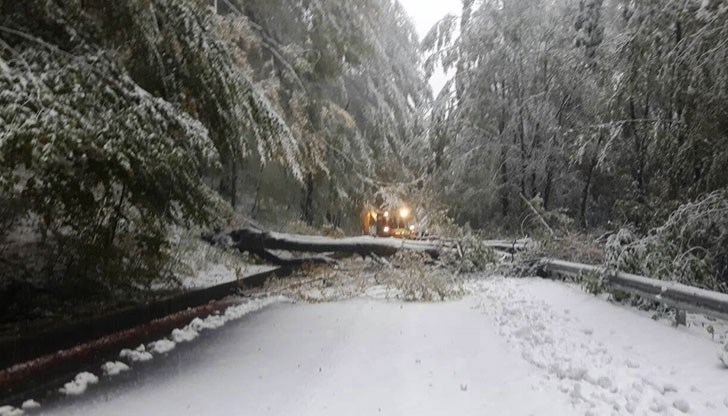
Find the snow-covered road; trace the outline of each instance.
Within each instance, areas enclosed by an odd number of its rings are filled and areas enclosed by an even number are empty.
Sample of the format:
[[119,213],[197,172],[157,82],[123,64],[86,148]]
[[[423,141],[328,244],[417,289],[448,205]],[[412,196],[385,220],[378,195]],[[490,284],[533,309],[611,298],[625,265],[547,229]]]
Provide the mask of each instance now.
[[429,304],[409,303],[366,297],[332,303],[310,304],[277,303],[181,346],[150,364],[133,368],[125,380],[96,385],[84,396],[42,407],[43,414],[64,415],[98,414],[111,415],[433,415],[584,415],[661,414],[728,415],[728,372],[716,358],[717,344],[693,330],[672,328],[633,309],[612,305],[567,285],[536,279],[496,279],[480,280],[469,284],[472,294],[461,301]]
[[614,305],[586,294],[577,287],[554,282],[530,279],[499,279],[494,281],[480,282],[475,285],[480,310],[493,319],[499,327],[498,333],[514,347],[525,361],[530,363],[542,373],[541,385],[554,385],[567,396],[572,405],[587,415],[634,414],[671,414],[728,415],[728,371],[716,356],[721,346],[711,340],[705,328],[673,328],[665,321],[653,321],[649,315],[628,307]]

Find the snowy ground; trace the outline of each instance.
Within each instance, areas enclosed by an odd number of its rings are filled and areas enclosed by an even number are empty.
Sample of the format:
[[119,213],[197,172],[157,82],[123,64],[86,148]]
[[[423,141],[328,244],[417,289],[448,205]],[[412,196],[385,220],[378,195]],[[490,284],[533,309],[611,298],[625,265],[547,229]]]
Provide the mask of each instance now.
[[222,264],[209,264],[207,267],[197,273],[193,276],[184,276],[180,277],[180,282],[183,287],[193,289],[210,287],[234,281],[244,277],[276,269],[276,266],[265,265],[245,264],[237,268]]
[[703,329],[673,328],[664,321],[653,321],[649,315],[627,307],[614,305],[585,294],[579,288],[554,282],[529,279],[499,279],[494,281],[481,282],[475,285],[480,310],[495,321],[499,327],[498,335],[508,341],[543,377],[539,384],[546,386],[554,385],[567,396],[573,406],[586,414],[602,415],[617,414],[667,414],[728,415],[728,371],[716,357],[720,347]]
[[636,310],[602,301],[572,286],[544,280],[490,278],[467,283],[470,295],[458,301],[439,303],[404,303],[383,297],[387,290],[367,290],[367,295],[344,301],[317,304],[278,302],[169,351],[165,357],[130,369],[111,382],[103,379],[99,385],[90,386],[86,395],[43,405],[40,413],[54,415],[100,414],[109,415],[216,415],[220,414],[281,415],[365,415],[378,414],[401,415],[483,414],[500,415],[682,415],[728,415],[728,371],[716,358],[717,345],[706,333],[685,328],[675,329]]

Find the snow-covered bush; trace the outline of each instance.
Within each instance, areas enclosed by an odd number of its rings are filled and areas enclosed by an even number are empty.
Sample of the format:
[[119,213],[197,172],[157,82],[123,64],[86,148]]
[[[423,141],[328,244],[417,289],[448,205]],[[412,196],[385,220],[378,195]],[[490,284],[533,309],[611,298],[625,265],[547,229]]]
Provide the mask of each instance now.
[[529,200],[523,200],[529,206],[529,211],[521,222],[521,232],[537,239],[544,238],[552,238],[556,235],[567,235],[574,225],[574,220],[568,215],[567,210],[563,208],[549,209],[545,208],[543,199],[539,194]]
[[595,271],[593,271],[579,276],[580,285],[586,292],[594,295],[598,295],[602,293],[608,289],[607,284],[607,274]]
[[486,267],[495,263],[497,259],[496,255],[493,249],[485,245],[481,237],[471,232],[465,232],[463,235],[455,240],[455,250],[444,250],[442,256],[443,262],[455,273],[470,273],[484,270]]
[[[105,288],[144,284],[159,276],[168,256],[167,227],[173,222],[206,223],[221,205],[200,176],[218,165],[219,151],[233,148],[215,139],[222,136],[217,129],[212,136],[205,125],[246,125],[234,115],[266,115],[262,109],[244,110],[225,105],[224,99],[248,106],[260,102],[243,93],[252,89],[234,75],[239,72],[217,42],[205,22],[211,14],[194,1],[122,2],[101,6],[73,0],[32,2],[26,4],[4,3],[0,15],[0,196],[3,207],[0,219],[4,236],[26,234],[17,240],[25,246],[2,252],[22,256],[11,264],[39,266],[29,272],[45,279],[86,282],[94,279]],[[218,92],[236,84],[245,91],[230,97]],[[265,129],[270,122],[253,117],[247,122]],[[190,105],[197,99],[211,110],[205,112]],[[188,84],[191,78],[209,80],[210,85]],[[224,135],[241,143],[243,133]],[[223,97],[215,104],[205,97]],[[204,76],[225,73],[217,78]]]
[[[0,199],[3,204],[0,221],[4,234],[33,234],[32,246],[8,251],[41,261],[37,275],[77,281],[97,280],[107,287],[132,280],[135,287],[159,276],[168,257],[167,225],[176,222],[203,224],[224,207],[205,181],[220,181],[220,193],[235,200],[238,169],[244,158],[257,151],[260,160],[279,160],[294,176],[298,175],[297,146],[285,123],[256,88],[232,52],[231,45],[216,30],[216,19],[205,2],[194,0],[126,1],[103,4],[78,0],[41,0],[27,3],[5,2],[0,7]],[[20,231],[17,219],[24,219],[31,225]],[[16,265],[30,262],[17,259]]]
[[646,237],[640,238],[628,230],[622,230],[610,237],[606,247],[607,265],[622,270],[661,279],[677,281],[688,284],[724,292],[728,291],[728,190],[721,190],[709,194],[694,202],[686,203],[673,212],[664,224],[651,230]]
[[434,267],[426,254],[406,250],[402,250],[395,255],[392,261],[393,268],[384,270],[382,274],[384,283],[395,290],[402,299],[406,301],[435,302],[456,299],[464,295],[464,291],[455,274],[446,268]]
[[599,237],[592,234],[577,232],[571,232],[556,238],[545,238],[541,240],[531,240],[527,245],[527,249],[524,253],[525,258],[535,259],[546,257],[551,257],[563,260],[571,261],[590,264],[596,264],[604,262],[604,246]]
[[105,51],[91,51],[77,56],[27,43],[15,45],[16,58],[7,61],[0,59],[0,155],[0,186],[4,198],[16,204],[23,203],[35,217],[43,240],[53,252],[46,265],[51,273],[58,271],[70,278],[129,276],[149,278],[156,273],[164,250],[167,224],[185,218],[193,222],[205,222],[209,216],[214,200],[200,179],[199,170],[216,159],[216,151],[204,126],[167,102],[152,96],[133,82]]
[[193,278],[203,273],[209,273],[210,266],[220,266],[229,270],[243,270],[261,260],[246,252],[242,253],[224,244],[210,244],[199,238],[202,230],[194,227],[190,229],[179,227],[173,227],[169,241],[170,246],[168,255],[169,261],[164,269],[179,279],[168,281],[172,287],[183,282],[187,278]]
[[484,243],[484,237],[471,229],[469,225],[459,226],[447,214],[445,210],[433,210],[434,214],[426,218],[428,230],[433,231],[432,235],[449,240],[446,247],[441,250],[439,262],[455,274],[464,273],[469,273],[484,270],[487,266],[496,262],[497,258],[495,251]]
[[608,266],[624,271],[630,271],[635,272],[640,269],[640,260],[644,255],[645,246],[639,243],[640,239],[635,232],[628,228],[621,228],[617,233],[610,235],[607,240],[605,247],[605,260]]

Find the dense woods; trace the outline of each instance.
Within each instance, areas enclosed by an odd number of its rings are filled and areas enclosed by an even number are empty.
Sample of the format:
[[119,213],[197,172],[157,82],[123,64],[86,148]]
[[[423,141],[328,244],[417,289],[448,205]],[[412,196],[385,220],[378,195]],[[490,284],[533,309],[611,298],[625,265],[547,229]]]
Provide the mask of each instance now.
[[[534,208],[555,227],[584,230],[629,228],[611,242],[611,246],[633,260],[635,251],[657,265],[636,267],[637,271],[683,279],[716,288],[716,281],[728,282],[726,203],[728,141],[728,4],[723,1],[580,0],[482,1],[464,0],[461,17],[448,16],[436,25],[424,40],[428,73],[440,65],[454,74],[450,84],[437,98],[433,106],[430,142],[434,152],[432,185],[441,198],[450,202],[455,219],[480,227],[504,226],[516,234],[542,227],[531,214]],[[637,236],[649,233],[645,241]]]
[[418,40],[406,15],[398,4],[383,0],[350,3],[333,0],[295,1],[224,1],[214,10],[206,0],[139,0],[119,2],[68,0],[0,3],[0,263],[4,289],[19,282],[45,288],[66,287],[75,293],[110,293],[120,288],[142,287],[168,274],[171,226],[222,226],[235,216],[257,217],[274,226],[297,218],[311,225],[357,221],[362,204],[383,184],[411,180],[414,155],[409,150],[424,131],[421,114],[431,96],[419,64]]
[[[717,0],[462,0],[462,15],[444,17],[420,43],[410,19],[395,0],[133,0],[117,2],[86,0],[0,2],[0,270],[6,295],[29,283],[36,289],[68,288],[78,295],[140,288],[168,275],[172,228],[223,226],[242,216],[276,228],[296,220],[313,227],[339,227],[352,234],[356,230],[361,208],[376,201],[410,200],[428,209],[426,217],[445,206],[454,223],[488,231],[494,236],[539,234],[545,222],[560,235],[570,232],[614,232],[608,244],[608,261],[629,271],[664,275],[723,291],[728,280],[728,137],[728,2]],[[440,66],[453,76],[435,98],[426,80]]]
[[429,53],[428,68],[441,64],[455,72],[452,88],[441,93],[435,106],[433,136],[443,192],[459,201],[458,218],[482,225],[508,217],[516,225],[524,210],[520,194],[530,200],[539,196],[545,210],[564,209],[583,228],[613,224],[632,224],[641,229],[663,222],[678,205],[726,186],[726,137],[728,78],[726,72],[727,7],[724,2],[574,0],[534,1],[465,1],[461,21],[451,16],[439,23],[424,41]]

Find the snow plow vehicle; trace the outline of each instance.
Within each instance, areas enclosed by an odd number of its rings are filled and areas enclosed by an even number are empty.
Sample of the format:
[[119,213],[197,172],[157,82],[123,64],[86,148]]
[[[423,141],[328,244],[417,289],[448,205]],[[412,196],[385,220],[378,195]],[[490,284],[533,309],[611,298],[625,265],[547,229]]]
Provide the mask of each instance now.
[[416,238],[416,228],[414,224],[414,215],[410,208],[403,206],[396,211],[368,209],[363,212],[361,218],[363,234],[380,237],[412,238]]

